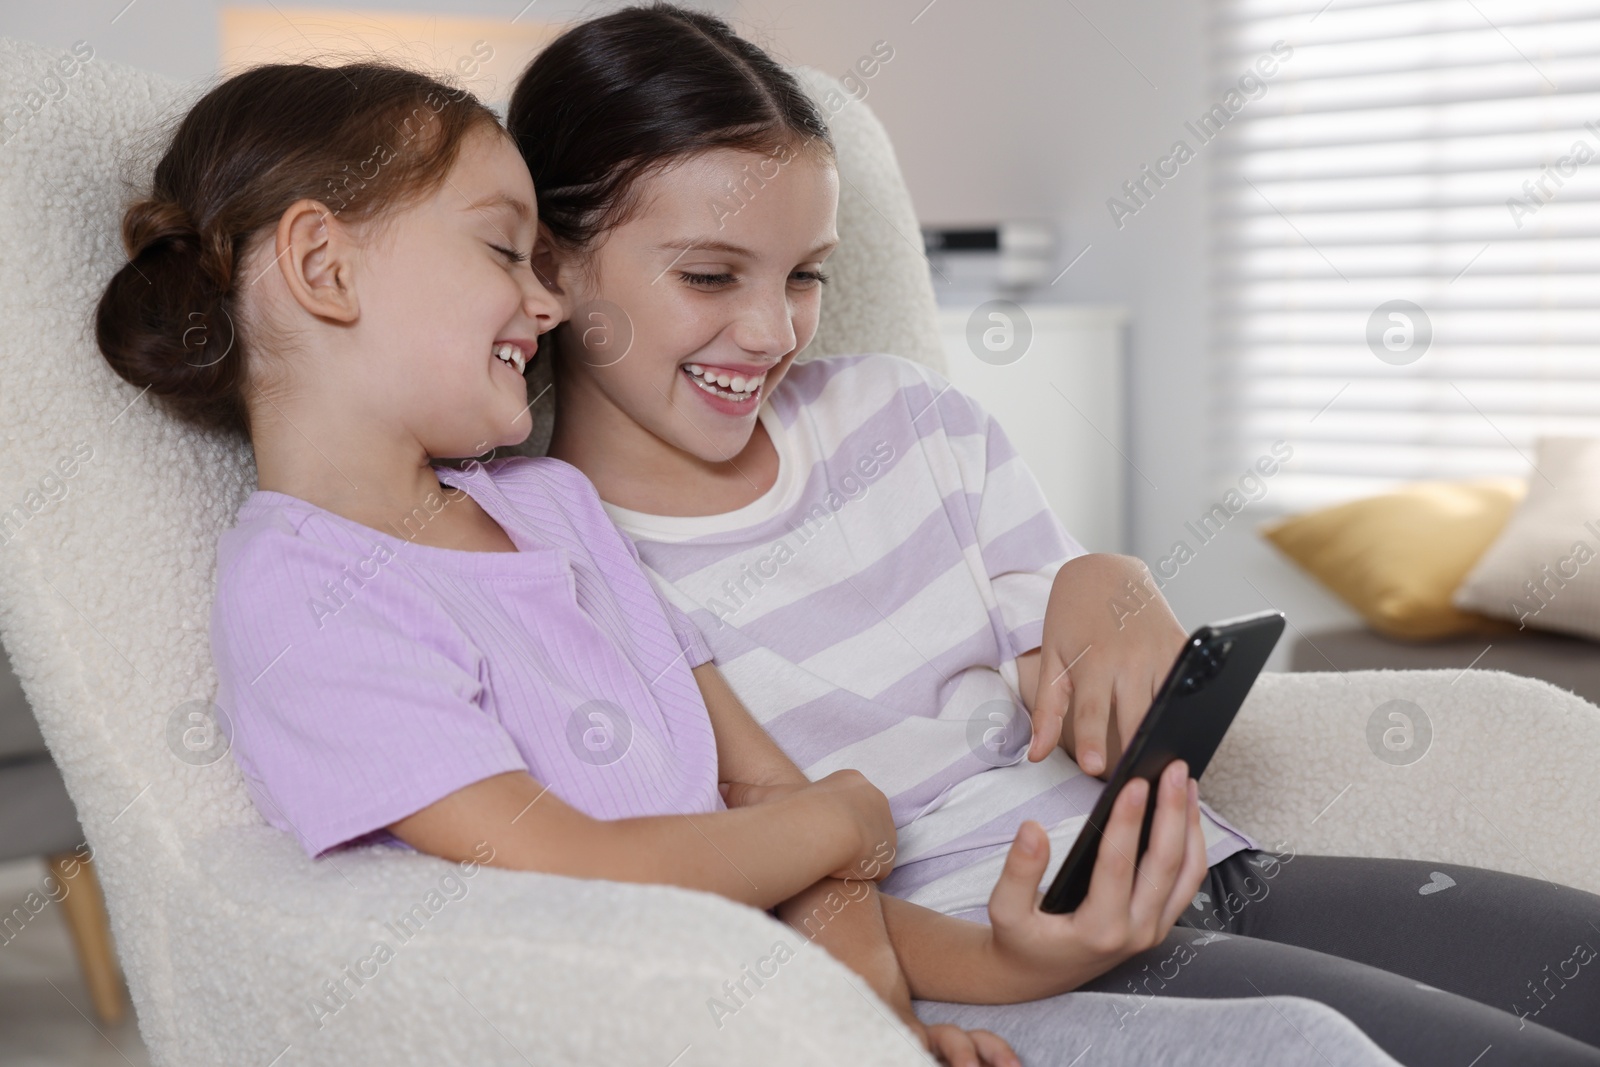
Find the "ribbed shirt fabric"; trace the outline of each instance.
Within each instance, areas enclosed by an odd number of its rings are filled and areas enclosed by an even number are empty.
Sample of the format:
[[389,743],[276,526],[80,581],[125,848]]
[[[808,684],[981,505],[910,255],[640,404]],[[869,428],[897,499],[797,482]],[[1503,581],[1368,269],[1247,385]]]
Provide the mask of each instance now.
[[[1053,576],[1065,561],[1085,552],[1056,519],[1031,472],[996,423],[976,403],[919,363],[877,354],[820,358],[793,366],[758,414],[780,457],[776,484],[753,503],[725,515],[660,517],[607,505],[606,510],[633,539],[657,585],[700,627],[731,687],[791,758],[813,779],[841,768],[857,768],[888,795],[900,835],[896,870],[882,883],[884,890],[944,913],[980,920],[1019,823],[1038,819],[1052,838],[1051,879],[1104,787],[1058,748],[1038,764],[1025,761],[1031,726],[1018,695],[1016,657],[1040,646]],[[1202,820],[1212,864],[1254,843],[1203,806]]]
[[407,846],[383,828],[474,782],[506,771],[527,771],[560,799],[597,818],[720,811],[715,740],[692,670],[711,657],[696,627],[664,602],[642,571],[634,546],[608,519],[590,482],[575,468],[559,460],[515,457],[462,469],[434,468],[441,483],[463,489],[504,528],[518,552],[463,551],[413,541],[432,515],[424,508],[392,533],[365,526],[292,496],[258,489],[220,540],[211,642],[220,684],[217,702],[231,724],[231,750],[255,803],[270,824],[294,834],[311,857],[352,842]]

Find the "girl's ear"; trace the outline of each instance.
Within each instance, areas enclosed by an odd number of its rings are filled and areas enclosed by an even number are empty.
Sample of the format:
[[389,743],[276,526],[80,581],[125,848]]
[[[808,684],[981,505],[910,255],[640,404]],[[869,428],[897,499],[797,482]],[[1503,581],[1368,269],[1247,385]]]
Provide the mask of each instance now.
[[356,245],[350,230],[322,203],[307,198],[291,205],[281,217],[277,227],[274,251],[277,257],[275,264],[291,295],[304,310],[318,318],[338,323],[355,323],[360,313],[354,285]]

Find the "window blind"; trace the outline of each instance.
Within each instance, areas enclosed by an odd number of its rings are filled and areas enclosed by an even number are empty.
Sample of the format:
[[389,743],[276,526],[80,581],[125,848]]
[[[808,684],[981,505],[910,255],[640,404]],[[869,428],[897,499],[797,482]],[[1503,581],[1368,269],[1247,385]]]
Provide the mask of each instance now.
[[[1282,439],[1295,454],[1272,484],[1278,507],[1292,509],[1365,495],[1407,480],[1529,474],[1539,435],[1600,435],[1600,0],[1214,0],[1215,125],[1211,173],[1213,342],[1220,476],[1235,476]],[[1269,79],[1253,65],[1282,41]]]

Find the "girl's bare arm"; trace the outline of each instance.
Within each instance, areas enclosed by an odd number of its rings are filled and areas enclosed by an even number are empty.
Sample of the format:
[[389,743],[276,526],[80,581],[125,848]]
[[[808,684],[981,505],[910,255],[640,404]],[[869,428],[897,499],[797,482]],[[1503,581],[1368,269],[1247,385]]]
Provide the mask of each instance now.
[[[869,866],[844,879],[828,878],[781,904],[778,917],[860,975],[943,1063],[1020,1066],[1020,1062],[1003,1038],[986,1031],[968,1031],[944,1023],[925,1027],[913,1012],[908,971],[914,968],[923,974],[919,985],[930,990],[960,988],[965,959],[991,967],[998,956],[984,939],[971,937],[972,926],[881,895],[873,881],[892,863],[894,841],[888,840]],[[769,803],[768,797],[783,797],[807,781],[804,775],[751,716],[713,665],[708,664],[694,670],[718,740],[720,778],[738,784],[729,792],[730,803]],[[901,956],[900,946],[917,937],[930,937],[934,943]],[[886,922],[889,905],[896,905],[901,919],[893,928]]]
[[[909,988],[889,938],[874,881],[888,865],[877,861],[847,880],[835,878],[822,879],[780,904],[778,917],[867,980],[876,992],[904,1017],[911,1015]],[[745,786],[799,787],[809,780],[753,718],[714,665],[709,663],[694,669],[717,739],[720,780]],[[881,846],[876,857],[893,857],[895,842],[891,835]],[[729,798],[737,805],[741,799],[736,795]]]
[[489,865],[587,878],[674,885],[703,890],[763,909],[779,904],[833,873],[847,873],[872,855],[879,840],[894,833],[885,799],[858,772],[844,770],[770,803],[726,812],[604,820],[592,818],[562,801],[524,771],[499,774],[469,785],[388,826],[389,831],[419,851],[459,861],[481,857],[484,843],[494,851]]

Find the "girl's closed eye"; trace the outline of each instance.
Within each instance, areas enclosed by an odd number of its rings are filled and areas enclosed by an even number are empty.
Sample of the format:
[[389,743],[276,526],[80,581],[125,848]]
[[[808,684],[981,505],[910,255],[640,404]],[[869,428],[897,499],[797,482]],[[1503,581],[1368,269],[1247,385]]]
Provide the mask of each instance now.
[[521,263],[525,262],[530,258],[528,253],[505,247],[491,243],[490,247],[504,256],[512,263]]
[[[733,273],[707,273],[680,271],[679,276],[688,284],[703,287],[716,287],[729,284],[735,280]],[[819,269],[795,271],[790,276],[791,280],[808,287],[814,284],[826,284],[829,280],[829,276]]]
[[686,271],[678,271],[680,278],[688,284],[703,287],[717,287],[731,283],[734,279],[734,275],[729,272],[709,273]]

